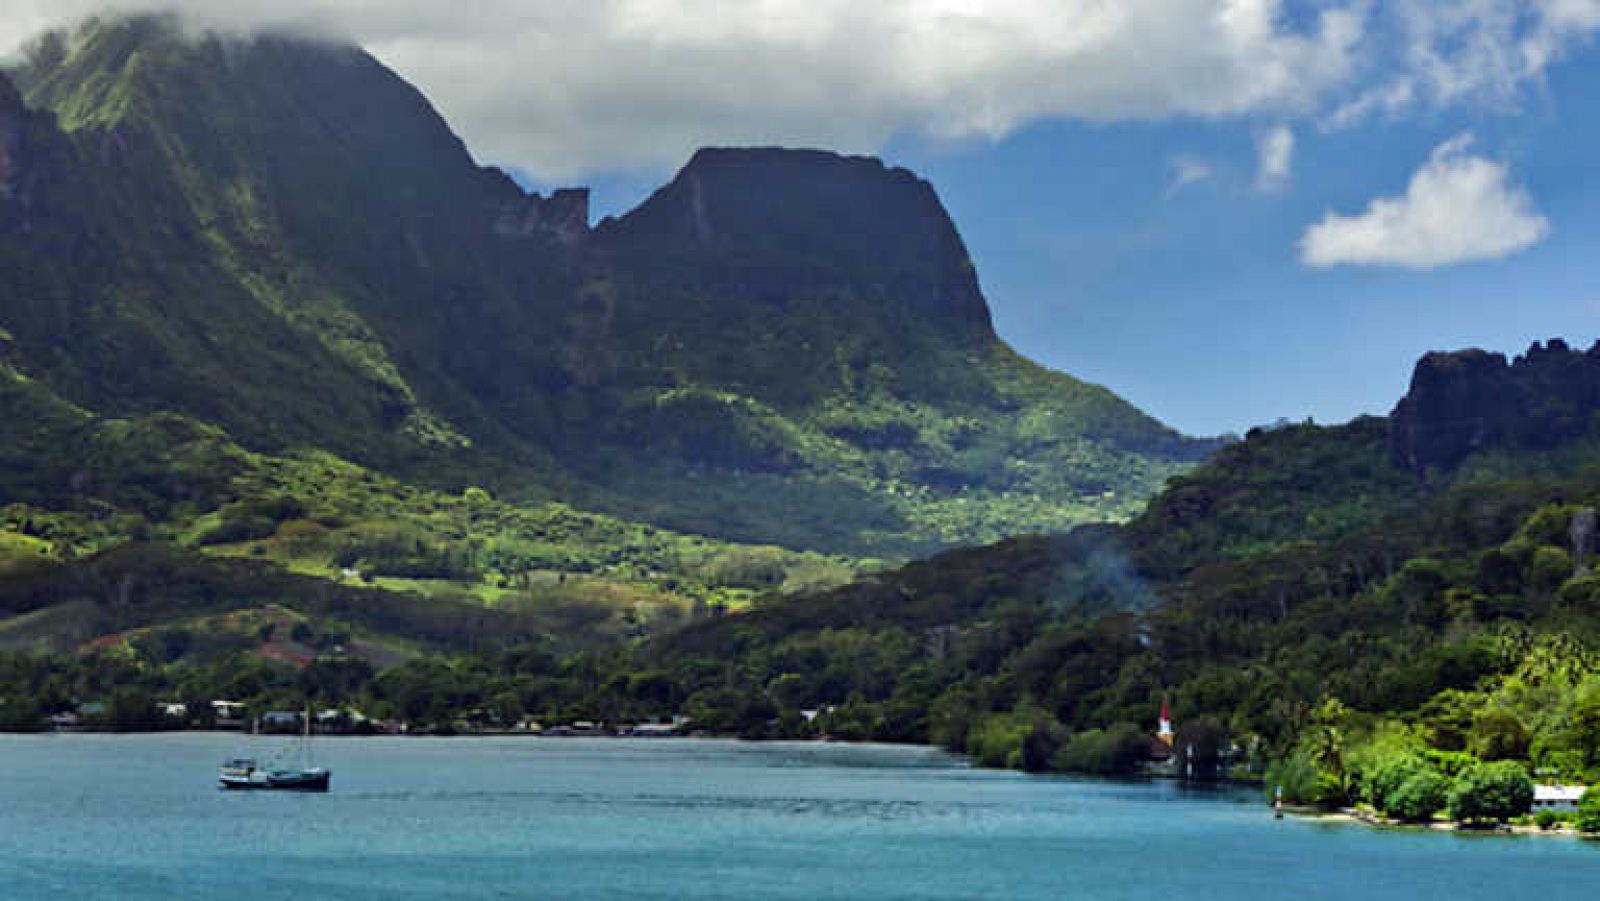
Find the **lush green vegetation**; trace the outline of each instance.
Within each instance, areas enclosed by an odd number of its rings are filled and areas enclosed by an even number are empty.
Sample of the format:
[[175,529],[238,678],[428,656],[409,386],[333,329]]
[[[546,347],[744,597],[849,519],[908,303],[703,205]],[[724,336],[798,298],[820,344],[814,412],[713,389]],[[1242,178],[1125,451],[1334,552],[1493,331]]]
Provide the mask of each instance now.
[[1574,819],[1575,826],[1582,833],[1589,835],[1600,835],[1600,791],[1591,790],[1587,792],[1580,802],[1578,812]]
[[[105,604],[126,581],[104,554],[70,565],[99,575],[85,590],[63,591],[60,572],[10,577],[9,626],[15,636],[57,632],[51,616],[119,613],[80,634],[118,636],[84,655],[11,657],[3,696],[25,699],[5,719],[21,725],[82,698],[104,698],[127,678],[149,697],[239,696],[260,706],[287,704],[297,693],[428,724],[637,720],[689,715],[700,728],[752,737],[813,736],[942,743],[991,766],[1128,774],[1145,764],[1156,706],[1168,697],[1179,719],[1176,743],[1204,774],[1230,772],[1282,787],[1287,801],[1332,807],[1362,804],[1393,820],[1422,823],[1443,815],[1486,824],[1522,815],[1532,772],[1570,782],[1600,780],[1600,619],[1592,561],[1593,506],[1600,503],[1600,471],[1582,468],[1588,437],[1539,459],[1484,454],[1446,479],[1428,483],[1400,475],[1381,449],[1385,431],[1368,419],[1333,429],[1304,426],[1259,433],[1173,485],[1135,522],[955,551],[830,590],[762,593],[743,611],[596,616],[481,596],[443,609],[484,613],[479,631],[449,619],[420,642],[416,623],[363,621],[356,613],[408,608],[333,603],[309,609],[292,588],[241,604],[192,599],[158,575],[134,581],[171,608],[141,621],[141,604]],[[331,501],[294,481],[307,462],[256,461],[233,477],[275,503],[235,508],[224,498],[184,529],[191,543],[259,516],[277,522],[270,535],[213,547],[244,558],[213,564],[264,567],[251,551],[306,540],[322,554],[340,542],[283,528]],[[321,457],[307,485],[330,486],[352,516],[404,493],[336,488],[362,471]],[[420,492],[436,515],[494,518],[525,515],[478,492],[459,498]],[[727,582],[759,583],[761,571],[713,553],[699,560]],[[217,624],[223,606],[268,611],[230,630]],[[287,641],[261,643],[258,630],[270,622]],[[244,687],[228,680],[237,669],[258,674]],[[437,598],[396,617],[420,617]],[[332,589],[362,595],[382,590],[351,586]]]
[[310,447],[454,496],[473,485],[524,506],[559,498],[587,510],[743,543],[900,558],[937,548],[1132,516],[1160,485],[1213,447],[1180,437],[1107,391],[1023,361],[995,336],[965,248],[930,186],[906,172],[830,153],[706,151],[639,210],[590,231],[582,203],[526,196],[506,175],[479,167],[422,96],[360,50],[306,41],[186,36],[170,19],[108,18],[41,39],[12,75],[31,109],[24,109],[1,74],[0,111],[21,135],[13,186],[0,199],[0,360],[76,406],[130,420],[168,410],[220,428],[246,448],[277,454]]
[[[215,429],[172,415],[106,423],[80,413],[57,424],[36,418],[34,431],[18,430],[23,439],[74,449],[0,468],[0,483],[16,501],[0,509],[0,573],[65,580],[64,564],[133,543],[154,542],[215,557],[247,559],[344,585],[368,586],[488,607],[538,603],[600,605],[645,621],[660,615],[673,619],[744,604],[758,592],[822,587],[847,581],[863,563],[767,547],[732,545],[572,510],[564,505],[512,506],[475,487],[455,496],[412,487],[318,451],[272,457],[244,451]],[[194,553],[174,555],[173,591],[182,592],[187,570],[204,564]]]

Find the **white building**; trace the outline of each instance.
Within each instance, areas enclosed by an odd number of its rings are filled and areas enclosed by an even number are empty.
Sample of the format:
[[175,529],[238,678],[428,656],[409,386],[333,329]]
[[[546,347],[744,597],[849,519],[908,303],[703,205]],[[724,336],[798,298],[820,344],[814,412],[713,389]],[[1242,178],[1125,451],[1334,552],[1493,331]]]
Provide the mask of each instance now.
[[1587,791],[1586,786],[1560,785],[1534,785],[1534,798],[1531,809],[1535,814],[1541,811],[1572,812],[1577,810],[1578,804]]

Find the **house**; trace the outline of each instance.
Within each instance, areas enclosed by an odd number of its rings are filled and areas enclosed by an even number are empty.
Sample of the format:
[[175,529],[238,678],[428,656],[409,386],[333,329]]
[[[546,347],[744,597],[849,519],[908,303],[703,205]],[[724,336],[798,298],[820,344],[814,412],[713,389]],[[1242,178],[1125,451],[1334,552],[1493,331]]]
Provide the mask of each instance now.
[[246,706],[244,702],[224,700],[211,701],[211,707],[215,722],[220,726],[237,726],[241,725],[246,713]]
[[188,717],[188,707],[186,703],[180,702],[157,702],[156,707],[162,716],[170,719],[183,720]]
[[1575,812],[1587,790],[1585,786],[1563,785],[1535,785],[1531,810],[1536,814],[1542,811],[1563,812]]

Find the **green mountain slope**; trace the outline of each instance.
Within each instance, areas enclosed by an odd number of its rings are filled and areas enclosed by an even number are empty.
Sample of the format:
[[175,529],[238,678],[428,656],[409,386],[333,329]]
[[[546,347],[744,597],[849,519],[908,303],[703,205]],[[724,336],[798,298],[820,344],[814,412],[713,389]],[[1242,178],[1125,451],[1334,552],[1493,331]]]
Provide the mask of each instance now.
[[214,425],[256,452],[313,446],[405,479],[453,491],[477,483],[517,502],[555,499],[688,532],[830,552],[890,555],[1131,515],[1154,490],[1214,447],[1180,437],[1105,390],[1029,364],[997,339],[963,244],[928,183],[872,160],[772,149],[703,151],[641,208],[591,230],[584,191],[528,196],[500,171],[481,168],[421,95],[360,50],[299,40],[187,37],[171,19],[108,19],[40,41],[15,77],[22,95],[1,89],[0,314],[9,364],[78,406],[106,416],[133,417],[171,410]]
[[[1207,763],[1232,743],[1242,772],[1271,771],[1293,800],[1337,805],[1361,800],[1383,809],[1392,799],[1370,781],[1389,765],[1453,773],[1477,760],[1513,759],[1592,783],[1600,772],[1600,596],[1594,574],[1596,509],[1600,503],[1599,348],[1581,354],[1554,340],[1511,361],[1479,351],[1431,355],[1419,364],[1411,391],[1389,418],[1363,418],[1344,426],[1260,430],[1171,485],[1133,522],[952,552],[827,593],[771,599],[738,616],[695,624],[658,642],[656,663],[680,675],[683,695],[721,696],[730,712],[839,705],[828,728],[841,734],[942,742],[995,765],[1111,770],[1137,765],[1163,697],[1179,717],[1179,746],[1195,743]],[[731,659],[732,685],[699,678],[711,661]]]

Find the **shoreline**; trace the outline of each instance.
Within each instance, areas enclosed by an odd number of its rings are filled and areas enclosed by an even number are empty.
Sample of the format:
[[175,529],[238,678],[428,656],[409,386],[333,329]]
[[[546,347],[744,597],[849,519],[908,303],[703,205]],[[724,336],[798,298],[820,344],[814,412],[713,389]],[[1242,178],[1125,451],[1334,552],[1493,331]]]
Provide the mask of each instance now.
[[1331,823],[1359,825],[1369,829],[1385,831],[1444,832],[1464,835],[1509,837],[1525,836],[1558,837],[1589,841],[1600,840],[1600,836],[1585,836],[1569,823],[1562,823],[1548,830],[1531,823],[1502,823],[1490,827],[1464,826],[1456,822],[1439,820],[1427,823],[1408,823],[1381,817],[1374,813],[1354,808],[1342,808],[1331,811],[1311,807],[1284,805],[1284,813],[1303,820]]

